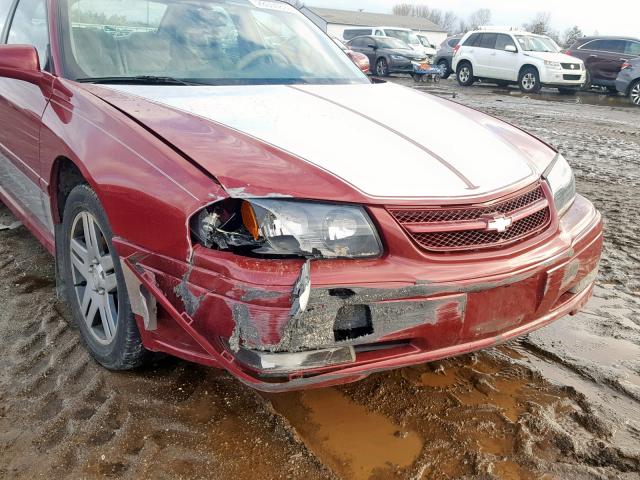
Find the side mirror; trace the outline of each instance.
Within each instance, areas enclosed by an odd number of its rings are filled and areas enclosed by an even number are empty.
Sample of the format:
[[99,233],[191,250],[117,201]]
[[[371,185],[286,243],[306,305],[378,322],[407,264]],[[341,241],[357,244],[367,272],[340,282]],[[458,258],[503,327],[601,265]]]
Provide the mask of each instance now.
[[514,45],[506,45],[505,47],[505,51],[513,53],[517,53],[518,50],[517,49]]
[[13,78],[13,79],[22,80],[32,83],[38,83],[42,77],[38,54],[34,46],[28,45],[0,45],[0,77]]

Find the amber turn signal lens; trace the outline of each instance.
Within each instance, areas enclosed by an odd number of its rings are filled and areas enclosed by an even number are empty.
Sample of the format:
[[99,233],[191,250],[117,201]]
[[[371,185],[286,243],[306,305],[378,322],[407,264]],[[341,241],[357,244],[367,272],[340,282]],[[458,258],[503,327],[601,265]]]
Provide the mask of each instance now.
[[243,223],[246,228],[256,241],[259,239],[260,235],[258,222],[253,208],[249,202],[243,200],[241,208],[241,212]]

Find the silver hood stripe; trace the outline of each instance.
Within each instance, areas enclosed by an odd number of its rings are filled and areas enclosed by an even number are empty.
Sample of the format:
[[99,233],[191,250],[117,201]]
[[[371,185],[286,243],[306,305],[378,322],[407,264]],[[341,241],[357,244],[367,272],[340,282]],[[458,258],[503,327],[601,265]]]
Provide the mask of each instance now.
[[431,156],[445,166],[461,179],[466,185],[468,189],[473,190],[478,188],[458,170],[439,156],[420,143],[385,124],[375,119],[344,105],[309,91],[298,89],[294,86],[289,87],[307,94],[326,101],[362,117],[397,135],[403,139],[421,149],[426,153]]
[[509,186],[526,181],[535,181],[539,174],[523,153],[512,146],[497,132],[465,116],[460,109],[451,108],[434,98],[394,84],[361,85],[245,86],[178,86],[100,85],[108,88],[219,123],[288,152],[341,178],[370,197],[412,198],[475,197],[499,191]]

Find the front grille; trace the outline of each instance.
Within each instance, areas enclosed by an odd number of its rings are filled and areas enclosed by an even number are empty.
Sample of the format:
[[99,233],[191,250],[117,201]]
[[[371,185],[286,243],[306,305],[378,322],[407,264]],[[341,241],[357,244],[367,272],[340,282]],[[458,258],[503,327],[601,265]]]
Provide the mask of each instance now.
[[[551,221],[551,212],[549,203],[541,185],[538,184],[532,188],[508,198],[481,205],[431,208],[418,207],[400,208],[389,207],[388,210],[415,242],[424,249],[437,252],[453,252],[503,247],[530,237],[541,232],[548,227]],[[513,223],[503,232],[488,229],[490,221],[500,217],[511,218]]]
[[561,63],[562,68],[566,70],[573,70],[580,71],[581,69],[581,65],[576,63]]
[[571,80],[576,81],[581,79],[582,78],[581,75],[574,75],[566,74],[564,75],[563,76],[564,80]]

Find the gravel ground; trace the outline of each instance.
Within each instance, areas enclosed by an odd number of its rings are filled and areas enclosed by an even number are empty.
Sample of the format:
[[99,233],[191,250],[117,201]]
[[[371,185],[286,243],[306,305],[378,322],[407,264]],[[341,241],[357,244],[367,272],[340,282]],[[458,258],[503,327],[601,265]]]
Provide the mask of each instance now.
[[[595,296],[585,311],[513,343],[477,354],[373,376],[363,382],[338,388],[265,397],[245,388],[224,373],[173,360],[165,360],[140,372],[117,374],[104,371],[87,356],[75,331],[66,324],[64,306],[55,301],[53,261],[24,227],[0,232],[0,350],[0,478],[64,477],[171,478],[515,478],[565,479],[640,478],[640,227],[636,218],[640,208],[640,109],[629,108],[623,100],[589,94],[566,98],[550,92],[527,99],[516,92],[484,85],[462,90],[451,81],[417,87],[485,111],[526,129],[561,149],[576,171],[579,191],[594,201],[605,217],[607,234],[602,268]],[[0,203],[0,224],[11,224],[15,218]],[[425,111],[425,127],[433,120]],[[409,78],[395,81],[413,86]]]

